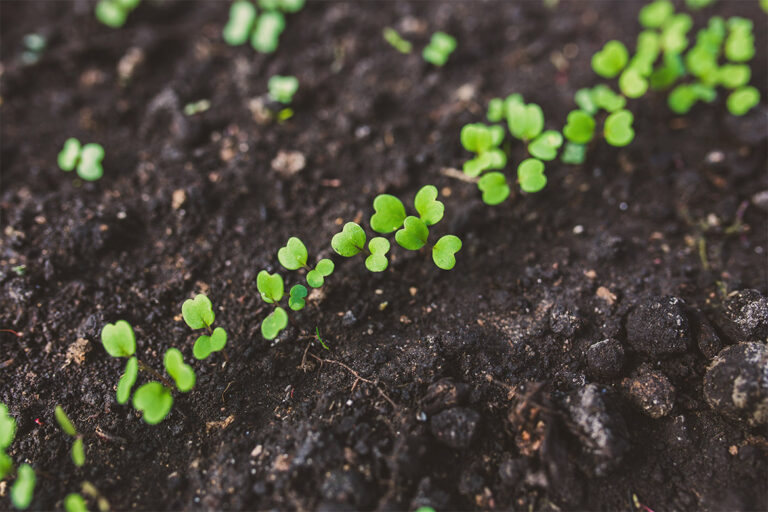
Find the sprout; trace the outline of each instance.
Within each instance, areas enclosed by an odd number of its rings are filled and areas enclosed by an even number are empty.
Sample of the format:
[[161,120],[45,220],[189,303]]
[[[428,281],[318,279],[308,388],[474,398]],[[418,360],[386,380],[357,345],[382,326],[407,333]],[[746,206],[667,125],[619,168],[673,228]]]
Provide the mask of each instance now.
[[569,113],[567,117],[567,123],[563,130],[563,135],[570,141],[577,144],[585,144],[591,141],[594,135],[595,125],[595,121],[593,117],[583,110],[574,110]]
[[745,62],[751,60],[755,55],[754,38],[752,31],[752,22],[744,18],[734,17],[728,21],[729,33],[725,43],[725,55],[727,59],[733,62]]
[[308,255],[306,247],[301,240],[295,237],[290,237],[287,244],[278,251],[278,259],[282,266],[289,270],[296,270],[306,266]]
[[440,238],[433,248],[432,253],[433,260],[436,266],[444,270],[451,270],[456,265],[455,255],[462,247],[462,243],[460,239],[453,235],[445,235]]
[[565,146],[562,154],[561,159],[564,163],[571,164],[580,164],[584,162],[586,154],[586,146],[581,144],[577,144],[572,142],[568,142]]
[[274,75],[268,80],[269,96],[272,100],[285,104],[290,104],[294,95],[298,89],[299,85],[299,82],[297,78],[293,76],[286,76]]
[[133,397],[133,404],[134,408],[142,412],[144,421],[151,425],[159,423],[167,416],[171,409],[173,402],[173,398],[171,394],[171,390],[165,387],[159,382],[152,381],[143,385],[136,390]]
[[684,114],[688,113],[695,103],[699,100],[710,102],[714,100],[716,96],[715,90],[711,87],[699,83],[695,84],[681,84],[674,88],[668,97],[668,105],[673,112],[680,114]]
[[744,115],[751,109],[759,103],[760,99],[760,93],[755,87],[749,86],[745,86],[737,89],[728,96],[727,101],[727,107],[731,114],[738,116]]
[[657,0],[641,8],[639,15],[639,22],[646,28],[661,28],[671,18],[674,13],[674,5],[668,0]]
[[130,393],[136,381],[138,374],[138,359],[135,357],[130,357],[126,365],[125,370],[118,382],[116,393],[117,402],[120,404],[125,404],[130,397]]
[[246,0],[238,0],[232,3],[229,13],[229,19],[223,30],[222,35],[226,43],[233,46],[241,45],[248,41],[256,19],[257,12],[252,3]]
[[558,131],[552,130],[547,130],[541,134],[528,145],[528,152],[533,156],[541,160],[550,161],[556,158],[558,149],[563,145],[563,137]]
[[68,138],[58,156],[57,162],[60,168],[64,171],[68,172],[75,169],[80,178],[87,181],[94,181],[100,179],[103,175],[103,168],[101,164],[105,153],[103,148],[100,144],[91,143],[81,146],[80,142],[74,138]]
[[281,331],[287,326],[288,318],[286,311],[280,307],[276,307],[275,310],[262,321],[261,329],[262,335],[265,339],[270,340],[274,339],[277,335]]
[[518,180],[522,190],[529,193],[534,193],[543,189],[546,185],[548,179],[544,175],[544,165],[542,161],[534,158],[528,158],[520,163],[518,167]]
[[324,285],[324,278],[329,276],[333,273],[335,266],[333,262],[329,259],[322,259],[316,264],[315,269],[309,271],[306,276],[308,285],[313,288],[318,288]]
[[692,26],[692,20],[690,16],[686,14],[676,14],[669,19],[662,30],[661,37],[661,46],[664,50],[666,54],[679,55],[688,45],[688,40],[686,35]]
[[375,212],[370,221],[371,228],[376,232],[384,234],[390,233],[396,230],[402,226],[406,216],[405,208],[402,202],[397,197],[387,194],[380,194],[374,199],[373,206]]
[[606,78],[612,78],[618,75],[628,62],[629,56],[627,49],[624,44],[615,40],[606,43],[603,49],[594,54],[591,61],[592,69],[600,76]]
[[12,442],[15,437],[17,426],[15,419],[10,414],[5,404],[0,403],[0,452],[3,452]]
[[418,250],[426,244],[429,233],[429,230],[426,223],[420,218],[412,216],[407,216],[403,222],[403,227],[396,232],[395,237],[396,242],[402,247],[408,250]]
[[623,108],[626,104],[626,99],[620,94],[614,92],[611,88],[604,84],[600,84],[592,88],[591,93],[591,98],[593,103],[597,109],[602,109],[608,112],[614,112]]
[[102,330],[101,334],[102,344],[110,356],[118,358],[121,357],[130,357],[136,352],[136,344],[134,332],[130,324],[124,320],[120,320],[114,324],[107,324]]
[[283,278],[278,274],[271,274],[265,270],[261,270],[257,276],[257,288],[261,295],[262,299],[266,302],[271,304],[278,303],[282,298],[284,294],[284,285]]
[[685,0],[686,6],[691,9],[698,10],[713,4],[716,0]]
[[506,104],[506,115],[509,129],[511,134],[515,137],[521,140],[526,141],[532,140],[542,132],[544,125],[544,117],[542,109],[536,104],[525,104],[521,101],[511,101]]
[[207,329],[207,334],[200,335],[195,342],[193,349],[193,354],[196,359],[201,360],[206,359],[211,353],[223,350],[226,345],[227,337],[227,333],[223,328],[219,327],[212,330],[211,327],[215,319],[215,315],[210,299],[203,294],[198,294],[192,299],[187,299],[182,305],[182,316],[185,322],[192,330],[203,329]]
[[734,89],[748,84],[751,78],[751,70],[749,66],[742,64],[726,64],[717,69],[717,81],[723,86],[729,89]]
[[432,185],[426,185],[419,190],[416,195],[414,201],[414,206],[420,217],[428,227],[436,224],[444,217],[444,204],[437,200],[438,195],[438,191],[436,187]]
[[79,434],[61,406],[57,405],[55,408],[55,417],[59,425],[64,433],[75,438],[71,450],[71,457],[74,464],[78,467],[82,467],[85,462],[85,453],[82,436],[83,435]]
[[190,390],[194,387],[196,380],[196,376],[192,367],[184,363],[182,354],[177,348],[169,348],[166,352],[163,360],[166,371],[173,379],[178,390],[182,392],[186,392]]
[[506,178],[502,172],[490,172],[482,177],[478,182],[478,187],[482,194],[482,201],[489,205],[496,205],[502,203],[510,195],[510,188],[507,183]]
[[499,126],[488,126],[481,123],[476,123],[463,126],[460,136],[462,146],[467,150],[475,153],[479,156],[464,163],[463,169],[464,173],[471,177],[476,177],[486,170],[491,169],[503,169],[507,162],[506,154],[498,147],[504,139],[504,129]]
[[643,76],[634,68],[627,68],[621,75],[619,79],[619,87],[624,95],[630,98],[638,98],[645,94],[649,85],[648,80]]
[[285,18],[280,12],[274,11],[269,11],[262,14],[256,22],[256,25],[251,37],[251,44],[254,49],[263,53],[271,53],[275,51],[278,45],[279,38],[285,27]]
[[632,125],[634,117],[630,111],[626,110],[621,110],[612,113],[606,118],[604,128],[604,135],[607,142],[614,146],[624,146],[630,143],[634,137],[634,132]]
[[682,58],[678,54],[664,53],[662,66],[653,71],[650,77],[650,83],[652,88],[657,90],[666,88],[670,86],[679,78],[685,74],[685,67]]
[[500,122],[505,116],[505,105],[504,101],[500,98],[494,98],[489,101],[488,107],[487,116],[488,121],[493,122]]
[[66,512],[88,512],[87,505],[85,500],[80,494],[76,493],[70,493],[65,497],[64,502],[64,507]]
[[369,241],[368,248],[370,255],[366,258],[365,263],[367,269],[372,272],[382,272],[388,267],[388,260],[386,256],[390,249],[390,242],[386,238],[380,237],[374,237]]
[[304,308],[306,304],[305,298],[307,297],[308,293],[307,288],[299,284],[295,284],[291,289],[289,293],[289,305],[290,309],[296,311],[300,310]]
[[24,463],[17,469],[17,478],[11,488],[10,494],[13,505],[18,509],[24,510],[29,506],[32,500],[34,490],[36,483],[36,477],[34,469],[28,464]]
[[436,66],[441,67],[446,63],[451,53],[455,50],[457,43],[455,38],[443,32],[439,31],[434,33],[431,37],[430,43],[424,49],[422,55],[424,60]]
[[137,7],[140,0],[100,0],[97,4],[95,10],[95,15],[100,22],[112,28],[118,28],[124,25],[127,18],[131,11]]
[[366,237],[364,230],[357,224],[353,222],[347,222],[344,226],[341,232],[333,236],[331,244],[334,251],[340,255],[346,257],[351,257],[356,255],[362,251],[365,245]]
[[383,37],[387,43],[388,43],[398,51],[403,54],[407,54],[411,53],[412,49],[412,44],[406,40],[402,38],[398,32],[394,29],[390,27],[386,27],[383,31]]

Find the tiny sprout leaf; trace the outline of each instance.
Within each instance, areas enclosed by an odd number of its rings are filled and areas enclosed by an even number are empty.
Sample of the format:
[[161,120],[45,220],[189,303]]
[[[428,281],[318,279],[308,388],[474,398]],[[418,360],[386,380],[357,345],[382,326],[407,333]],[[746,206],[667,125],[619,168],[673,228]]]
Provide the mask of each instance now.
[[342,256],[348,257],[354,256],[363,250],[366,240],[366,236],[364,230],[357,224],[353,222],[347,222],[344,226],[341,232],[333,236],[331,244],[335,252]]
[[744,115],[751,109],[759,103],[760,99],[760,93],[755,87],[749,86],[741,87],[732,92],[727,99],[727,107],[731,114],[738,116]]
[[257,288],[260,293],[263,300],[268,303],[276,303],[280,301],[284,294],[284,283],[282,277],[278,274],[270,274],[265,270],[261,270],[257,276]]
[[552,130],[547,130],[533,140],[528,146],[528,150],[530,154],[539,159],[549,161],[556,158],[558,150],[563,143],[563,137],[558,131]]
[[517,138],[523,140],[531,140],[542,132],[544,125],[544,116],[541,107],[536,104],[529,104],[525,105],[521,102],[511,102],[507,104],[507,120],[509,129],[512,135]]
[[675,14],[665,25],[661,34],[661,45],[667,54],[678,55],[688,46],[688,40],[686,36],[692,25],[692,20],[690,16],[686,14]]
[[574,96],[574,100],[581,110],[593,116],[598,110],[598,106],[595,102],[593,98],[593,91],[587,88],[582,88],[577,91]]
[[134,356],[129,359],[126,365],[125,370],[118,382],[116,393],[117,402],[120,404],[124,404],[128,401],[132,389],[136,381],[138,374],[138,359]]
[[630,111],[626,110],[620,110],[609,115],[605,120],[604,133],[607,142],[614,146],[624,146],[630,143],[634,137],[634,132],[632,125],[634,117]]
[[450,55],[455,49],[457,45],[455,38],[444,32],[438,31],[433,34],[429,43],[424,49],[422,55],[424,60],[436,66],[441,67],[446,63]]
[[76,493],[70,493],[65,497],[64,502],[64,508],[66,512],[88,512],[87,505],[85,500],[80,494]]
[[604,84],[600,84],[592,88],[592,97],[595,104],[598,108],[601,108],[608,112],[613,112],[624,107],[626,103],[626,99],[619,94],[614,92],[611,88]]
[[433,248],[432,253],[432,257],[435,265],[444,270],[451,270],[456,265],[455,255],[462,247],[462,243],[460,239],[454,235],[443,235],[438,241]]
[[718,69],[717,76],[719,83],[729,89],[734,89],[747,84],[751,77],[751,70],[748,65],[740,64],[727,64],[722,66]]
[[473,177],[477,177],[484,171],[491,168],[493,161],[490,152],[486,152],[474,158],[467,161],[463,164],[463,172],[468,176]]
[[518,180],[523,191],[530,193],[534,193],[543,189],[546,185],[547,179],[544,173],[544,165],[542,161],[534,158],[530,158],[521,162],[518,168]]
[[482,200],[489,205],[497,205],[504,201],[510,194],[510,188],[503,173],[499,172],[492,172],[483,176],[478,182],[478,187],[482,194]]
[[285,18],[280,12],[274,11],[269,11],[262,14],[257,20],[256,25],[251,38],[251,44],[254,49],[263,53],[273,53],[277,48],[280,35],[285,27]]
[[287,76],[275,75],[270,78],[268,82],[269,96],[272,100],[285,104],[291,103],[293,97],[299,86],[299,82],[297,78],[293,76]]
[[268,340],[274,339],[279,333],[282,330],[287,326],[288,316],[284,308],[278,307],[262,321],[261,330],[263,337]]
[[489,127],[481,123],[472,123],[463,126],[460,133],[460,140],[463,147],[468,151],[480,154],[493,147],[494,138]]
[[305,298],[307,297],[308,293],[307,288],[300,284],[296,284],[291,288],[290,292],[289,301],[289,305],[290,309],[296,311],[300,310],[304,308],[306,304]]
[[563,130],[564,135],[568,140],[577,144],[585,144],[591,141],[594,135],[595,125],[595,121],[593,117],[586,112],[581,110],[574,110],[569,113],[567,117],[567,123]]
[[606,43],[603,49],[594,54],[591,61],[592,69],[600,76],[606,78],[612,78],[618,75],[628,62],[629,56],[627,49],[624,44],[615,40]]
[[634,68],[627,68],[621,75],[619,79],[619,87],[625,96],[632,98],[638,98],[645,94],[649,85],[647,80]]
[[103,169],[101,163],[104,157],[105,152],[101,145],[93,143],[85,144],[80,153],[80,159],[77,168],[77,173],[80,178],[87,181],[94,181],[100,179],[103,175]]
[[500,98],[494,98],[489,101],[487,115],[487,119],[491,122],[499,122],[504,119],[505,113],[504,101]]
[[58,155],[57,161],[60,168],[64,171],[71,171],[75,169],[78,160],[80,156],[81,146],[80,142],[75,138],[70,138],[65,141],[62,149]]
[[371,228],[375,231],[383,234],[390,233],[401,227],[406,216],[405,208],[402,202],[397,197],[387,194],[381,194],[375,198],[373,205],[375,212],[370,221]]
[[97,4],[95,10],[95,15],[100,22],[112,28],[118,28],[124,25],[128,14],[118,3],[113,0],[100,0]]
[[390,242],[386,238],[380,237],[372,238],[367,246],[371,254],[366,258],[365,263],[367,269],[372,272],[382,272],[388,267],[388,260],[386,255],[390,249]]
[[296,237],[292,237],[288,240],[287,245],[278,250],[278,259],[283,267],[289,270],[296,270],[305,266],[307,261],[308,255],[307,249],[301,240]]
[[425,222],[418,217],[408,216],[405,220],[401,229],[396,232],[395,237],[396,242],[402,247],[408,250],[418,250],[425,245],[428,237],[429,231]]
[[102,344],[111,357],[130,357],[135,353],[136,345],[134,331],[128,322],[124,320],[120,320],[113,324],[108,324],[103,327],[101,334]]
[[229,19],[223,30],[222,35],[226,43],[233,46],[241,45],[247,42],[256,19],[257,14],[256,9],[250,1],[244,0],[237,0],[231,5],[229,13]]
[[173,398],[170,390],[158,382],[153,381],[143,385],[136,390],[133,397],[133,404],[134,408],[142,412],[144,421],[149,424],[153,425],[159,423],[167,416],[171,409],[173,402]]
[[435,200],[438,196],[438,191],[436,187],[432,185],[426,185],[419,190],[414,199],[414,205],[421,218],[428,227],[437,224],[443,218],[444,212],[444,205],[441,201]]
[[74,426],[70,420],[61,406],[57,405],[55,408],[55,418],[57,422],[61,428],[67,435],[72,436],[76,436],[77,432]]
[[11,489],[11,500],[15,508],[23,510],[29,507],[32,500],[36,481],[36,477],[34,469],[28,464],[24,463],[17,469],[17,477]]
[[641,8],[639,15],[639,20],[642,25],[647,28],[660,28],[669,20],[674,13],[674,5],[668,0],[657,0]]
[[200,329],[212,325],[215,319],[215,316],[210,299],[205,294],[198,294],[192,299],[187,299],[182,305],[182,315],[185,322],[192,329]]
[[307,273],[307,282],[311,287],[316,288],[323,286],[325,277],[330,276],[333,272],[335,267],[333,262],[329,259],[321,259],[317,264],[314,270]]
[[11,444],[15,436],[17,425],[16,420],[10,415],[6,405],[0,402],[0,453]]
[[200,335],[193,346],[193,355],[196,359],[201,360],[206,359],[211,353],[219,351],[225,347],[227,339],[227,333],[223,328],[217,327],[210,336],[208,335]]
[[192,367],[184,363],[182,354],[177,348],[169,348],[164,355],[164,365],[167,372],[173,379],[179,391],[186,392],[190,390],[194,387],[196,380],[196,376]]
[[85,453],[84,444],[82,438],[77,438],[74,442],[71,449],[71,458],[76,467],[82,467],[85,463]]
[[586,154],[586,146],[581,144],[577,144],[572,142],[568,142],[565,146],[562,155],[561,159],[564,163],[571,164],[580,164],[584,162]]
[[390,27],[386,27],[383,31],[383,37],[385,40],[387,42],[398,51],[404,54],[409,54],[412,50],[412,44],[408,41],[401,37],[399,33],[394,29]]
[[0,449],[0,481],[10,472],[13,467],[13,462],[11,458],[4,452]]

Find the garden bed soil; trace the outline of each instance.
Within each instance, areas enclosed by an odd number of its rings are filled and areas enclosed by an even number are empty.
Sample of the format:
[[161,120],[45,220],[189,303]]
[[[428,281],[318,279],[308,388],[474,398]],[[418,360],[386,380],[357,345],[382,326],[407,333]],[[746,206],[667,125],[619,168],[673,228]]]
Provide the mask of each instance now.
[[[90,2],[3,2],[2,9],[2,169],[0,265],[0,327],[21,333],[0,332],[0,397],[20,424],[10,455],[35,466],[39,477],[33,509],[54,509],[87,479],[118,509],[271,509],[322,510],[394,509],[635,510],[755,510],[768,508],[766,430],[712,409],[702,393],[705,371],[722,346],[748,340],[728,330],[723,293],[755,289],[757,305],[768,288],[766,215],[755,195],[766,190],[766,104],[741,119],[728,117],[722,97],[681,117],[671,114],[661,93],[631,102],[637,136],[624,150],[595,143],[584,165],[547,164],[548,187],[538,194],[514,196],[498,208],[482,204],[476,187],[449,175],[468,157],[457,140],[462,125],[483,120],[488,99],[517,91],[543,107],[549,127],[561,127],[577,88],[598,83],[589,66],[590,56],[611,37],[633,44],[638,2],[563,2],[551,11],[541,2],[311,2],[289,21],[274,56],[225,45],[219,37],[228,9],[224,2],[142,2],[121,30],[97,23]],[[331,256],[330,239],[344,221],[367,221],[376,193],[394,193],[410,203],[417,189],[432,182],[443,192],[447,216],[434,232],[458,234],[465,243],[453,272],[436,269],[427,250],[408,254],[396,248],[388,271],[371,275],[360,260],[335,258],[337,271],[274,343],[260,337],[260,321],[268,312],[255,287],[260,269],[278,270],[276,251],[292,235],[304,240],[313,259]],[[139,357],[159,370],[165,349],[178,346],[190,362],[194,335],[181,320],[181,302],[199,292],[207,293],[230,336],[226,353],[195,364],[197,387],[176,399],[171,415],[157,427],[144,424],[132,408],[116,404],[113,390],[123,367],[102,349],[98,336],[104,324],[125,318],[136,330]],[[105,146],[104,179],[86,184],[56,168],[57,151],[68,136]],[[292,73],[301,81],[290,121],[260,123],[268,77]],[[87,464],[76,470],[68,458],[69,441],[54,424],[53,409],[59,403],[86,436]],[[757,49],[766,48],[765,15],[755,2],[720,2],[695,16],[699,25],[711,13],[748,16],[756,21]],[[444,69],[425,64],[419,52],[436,29],[455,35],[459,46]],[[32,31],[44,35],[49,45],[35,65],[21,64],[22,37]],[[414,43],[415,53],[402,56],[379,36],[384,26],[393,26]],[[285,151],[300,151],[307,165],[294,174],[273,159]],[[753,84],[766,84],[766,61],[761,49],[753,64]],[[210,110],[186,117],[184,105],[208,98]],[[747,230],[726,234],[741,213]],[[521,144],[513,144],[511,163],[525,157]],[[330,351],[312,339],[317,329]]]

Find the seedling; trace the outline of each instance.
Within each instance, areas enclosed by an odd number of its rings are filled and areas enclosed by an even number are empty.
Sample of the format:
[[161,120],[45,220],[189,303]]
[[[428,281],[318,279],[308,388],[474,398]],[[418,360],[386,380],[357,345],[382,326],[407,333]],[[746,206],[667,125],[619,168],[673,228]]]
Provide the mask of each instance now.
[[246,0],[239,0],[232,3],[229,13],[229,19],[223,30],[222,35],[226,43],[233,46],[241,45],[248,41],[252,31],[257,15],[257,10],[251,2]]
[[[257,276],[257,288],[263,300],[269,304],[278,304],[282,299],[284,295],[284,282],[282,277],[278,274],[271,274],[263,269]],[[287,325],[288,317],[287,313],[282,307],[276,306],[272,313],[265,318],[262,322],[261,328],[262,334],[268,340],[274,339]],[[298,304],[294,299],[294,306]],[[298,289],[294,293],[298,293]]]
[[274,101],[286,104],[290,104],[294,95],[298,89],[299,85],[299,82],[297,78],[293,76],[288,76],[274,75],[268,80],[269,97]]
[[28,463],[23,463],[17,470],[16,475],[16,479],[11,488],[11,500],[15,508],[22,510],[28,508],[31,503],[36,483],[36,475],[34,470]]
[[614,146],[624,146],[630,143],[634,137],[634,132],[632,125],[634,118],[633,114],[627,110],[620,110],[610,114],[606,119],[604,126],[604,136],[607,142]]
[[482,198],[483,202],[489,205],[496,205],[502,203],[510,194],[510,188],[503,173],[495,171],[485,174],[478,182],[478,188],[482,193]]
[[430,43],[424,49],[422,55],[424,60],[436,66],[441,67],[446,63],[451,53],[455,50],[457,43],[455,38],[444,32],[439,31],[434,33],[431,37]]
[[444,270],[451,270],[456,265],[455,255],[462,247],[462,243],[460,239],[453,235],[445,235],[440,238],[433,248],[432,254],[433,260],[436,266]]
[[328,259],[321,259],[316,265],[314,269],[310,268],[307,264],[308,254],[306,247],[301,240],[296,237],[291,237],[285,246],[278,251],[278,259],[282,266],[289,270],[297,270],[303,267],[307,272],[307,282],[310,287],[317,288],[323,286],[325,277],[330,276],[334,270],[334,265],[332,261]]
[[685,0],[686,5],[689,9],[698,10],[706,7],[714,3],[716,0]]
[[130,12],[136,8],[141,0],[100,0],[97,4],[95,10],[95,15],[100,22],[112,28],[118,28],[124,25]]
[[171,394],[171,390],[159,382],[152,381],[139,387],[134,394],[133,399],[133,405],[135,409],[142,412],[144,421],[151,425],[159,423],[167,416],[171,409],[173,402],[173,398]]
[[24,65],[31,65],[37,63],[40,59],[44,50],[46,49],[47,41],[43,35],[35,33],[29,33],[24,36],[22,40],[24,48],[25,48],[21,55],[21,60]]
[[582,144],[577,144],[569,141],[565,146],[561,158],[562,162],[569,164],[580,164],[585,161],[586,153],[586,146]]
[[583,110],[574,110],[569,113],[567,117],[567,123],[563,130],[563,135],[571,142],[578,144],[586,144],[590,142],[594,136],[595,126],[595,120],[590,114]]
[[[17,429],[17,425],[16,421],[10,414],[4,403],[0,403],[0,481],[13,471],[13,462],[10,457],[6,454],[6,450],[14,440]],[[36,480],[36,476],[32,467],[28,464],[24,463],[16,470],[16,479],[10,490],[11,500],[15,508],[22,510],[28,508],[32,499]]]
[[486,170],[493,169],[503,169],[507,162],[507,155],[498,147],[504,139],[504,129],[499,126],[488,126],[481,123],[475,123],[462,126],[460,138],[462,145],[466,150],[477,154],[476,157],[464,163],[463,169],[464,173],[471,177],[476,177]]
[[411,53],[412,49],[412,44],[406,40],[402,38],[398,32],[394,29],[390,27],[386,27],[383,31],[383,37],[387,43],[388,43],[398,51],[403,54],[407,54]]
[[178,390],[182,392],[187,392],[194,387],[196,380],[196,376],[192,367],[184,363],[182,354],[177,348],[169,348],[164,355],[164,366],[167,372],[173,379]]
[[325,350],[330,350],[330,347],[325,343],[320,334],[319,327],[316,326],[315,334],[315,338],[322,346]]
[[186,116],[191,116],[199,114],[205,112],[210,109],[211,105],[210,101],[206,99],[202,99],[188,104],[184,107],[183,111]]
[[513,136],[523,141],[529,141],[535,138],[542,132],[544,125],[544,116],[541,107],[536,104],[524,104],[521,99],[518,101],[508,101],[506,104],[506,116],[509,130]]
[[70,493],[65,497],[64,502],[64,507],[66,512],[88,512],[87,504],[84,498],[78,493]]
[[534,139],[528,146],[528,152],[533,156],[541,160],[550,161],[556,158],[558,150],[563,145],[563,137],[558,131],[552,130],[547,130]]
[[254,49],[263,53],[272,53],[277,49],[279,38],[285,27],[285,19],[282,13],[275,11],[269,11],[262,14],[257,20],[251,38],[251,44]]
[[302,285],[298,284],[292,287],[289,293],[289,305],[290,309],[296,311],[300,310],[304,308],[306,304],[305,300],[308,294],[307,288]]
[[102,146],[95,143],[91,143],[81,146],[80,142],[75,138],[68,138],[58,156],[58,164],[61,169],[68,172],[75,169],[80,178],[87,181],[94,181],[100,179],[103,175],[103,169],[101,163],[104,157],[105,152]]
[[390,249],[390,241],[383,237],[374,237],[369,241],[368,248],[370,255],[366,258],[365,263],[366,267],[372,272],[383,272],[388,266],[388,260],[386,256]]
[[642,26],[653,29],[660,28],[665,25],[668,20],[674,15],[674,7],[671,1],[667,0],[657,0],[641,8],[639,15],[639,20]]
[[523,191],[530,193],[534,193],[543,189],[546,185],[547,179],[544,173],[544,165],[542,161],[535,158],[529,158],[520,163],[518,167],[518,181]]
[[593,70],[600,76],[606,78],[613,78],[619,74],[626,65],[629,59],[629,55],[627,49],[624,44],[615,40],[613,40],[606,43],[603,49],[593,55],[591,63]]
[[630,98],[637,98],[643,96],[649,87],[649,82],[637,69],[630,67],[625,70],[621,75],[619,81],[619,87],[624,95]]
[[201,360],[206,359],[211,353],[223,350],[226,345],[227,337],[227,332],[221,327],[212,328],[215,319],[215,315],[210,299],[203,294],[198,294],[192,299],[187,299],[182,305],[182,316],[186,324],[193,330],[206,329],[207,333],[199,336],[195,342],[193,349],[193,354],[196,359]]
[[727,107],[731,114],[738,116],[744,115],[751,109],[759,103],[760,99],[760,93],[755,87],[749,86],[745,86],[737,89],[728,96],[727,103]]
[[727,59],[733,62],[745,62],[751,60],[755,55],[754,38],[752,31],[753,25],[752,21],[744,18],[736,17],[732,17],[728,22],[729,33],[725,42],[725,55]]
[[56,420],[63,432],[69,436],[74,438],[70,453],[73,463],[78,467],[82,467],[85,462],[85,451],[83,441],[83,437],[76,429],[61,406],[57,405],[55,409],[55,416]]
[[403,222],[403,227],[396,232],[395,237],[398,244],[405,249],[414,251],[420,249],[426,244],[429,234],[429,230],[425,222],[420,218],[412,216],[407,216]]
[[711,102],[715,99],[716,95],[714,88],[698,83],[693,84],[681,84],[675,87],[668,97],[668,104],[671,110],[679,114],[687,114],[697,101]]
[[250,39],[252,47],[259,52],[268,53],[274,52],[278,46],[279,38],[285,27],[285,18],[281,11],[289,13],[296,13],[304,7],[304,0],[259,0],[259,5],[265,12],[258,16],[257,10],[253,4],[246,0],[237,0],[230,6],[229,19],[222,31],[222,36],[226,43],[233,46],[241,45]]

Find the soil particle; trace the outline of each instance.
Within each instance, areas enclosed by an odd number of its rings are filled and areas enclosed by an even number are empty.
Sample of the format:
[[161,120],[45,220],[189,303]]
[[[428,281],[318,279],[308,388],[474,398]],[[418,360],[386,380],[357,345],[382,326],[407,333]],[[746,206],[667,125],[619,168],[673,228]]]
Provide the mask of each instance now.
[[661,372],[642,367],[636,375],[630,378],[625,378],[622,382],[622,386],[630,401],[640,410],[652,418],[657,419],[667,415],[674,406],[674,389],[668,378]]
[[528,468],[528,460],[522,457],[520,458],[507,460],[500,465],[498,472],[500,478],[505,485],[511,486],[522,480],[526,473]]
[[630,447],[627,427],[623,417],[618,411],[612,396],[609,392],[603,392],[596,384],[588,384],[567,397],[565,404],[573,424],[571,428],[573,432],[580,440],[584,453],[588,455],[590,460],[588,469],[597,476],[603,476],[620,465],[623,457]]
[[764,343],[747,342],[725,348],[713,361],[704,377],[704,393],[706,400],[713,409],[727,417],[744,420],[751,426],[768,425],[768,348]]
[[690,333],[688,321],[683,309],[683,301],[677,297],[666,296],[652,298],[634,308],[629,315],[627,322],[627,340],[629,344],[635,351],[647,354],[652,356],[685,352],[690,342]]
[[329,473],[322,485],[321,491],[324,498],[334,504],[347,504],[359,509],[370,508],[372,501],[372,496],[369,485],[364,478],[359,472],[352,470],[334,470]]
[[609,338],[595,343],[588,348],[587,353],[587,362],[590,375],[597,379],[612,379],[618,377],[621,373],[625,358],[625,352],[623,347],[619,341],[613,338]]
[[456,383],[450,378],[444,378],[430,385],[427,390],[421,401],[422,410],[428,414],[432,415],[450,407],[458,406],[465,398],[468,392],[468,386],[462,383]]
[[757,290],[751,289],[746,289],[732,292],[725,301],[723,309],[723,330],[735,341],[768,341],[768,299]]
[[479,414],[471,409],[460,407],[455,407],[443,411],[431,418],[431,430],[433,435],[441,442],[455,449],[463,449],[468,447],[473,441],[480,418]]
[[696,337],[698,346],[701,352],[709,359],[711,359],[715,357],[723,347],[723,343],[714,328],[705,320],[701,320],[698,324]]

